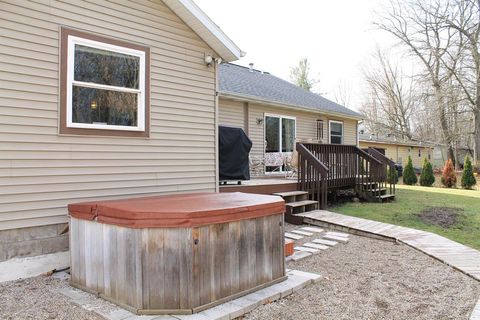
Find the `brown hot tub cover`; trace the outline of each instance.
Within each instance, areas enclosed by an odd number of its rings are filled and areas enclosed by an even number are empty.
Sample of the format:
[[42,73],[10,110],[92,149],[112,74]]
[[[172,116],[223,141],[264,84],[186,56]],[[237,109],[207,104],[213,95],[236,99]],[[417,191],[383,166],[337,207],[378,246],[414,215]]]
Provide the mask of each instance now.
[[216,223],[222,223],[283,213],[285,207],[283,199],[277,196],[249,194],[237,192],[233,193],[196,193],[125,199],[118,200],[85,202],[68,205],[69,214],[73,217],[88,220],[97,220],[98,222],[123,226],[133,228],[164,227],[196,227]]

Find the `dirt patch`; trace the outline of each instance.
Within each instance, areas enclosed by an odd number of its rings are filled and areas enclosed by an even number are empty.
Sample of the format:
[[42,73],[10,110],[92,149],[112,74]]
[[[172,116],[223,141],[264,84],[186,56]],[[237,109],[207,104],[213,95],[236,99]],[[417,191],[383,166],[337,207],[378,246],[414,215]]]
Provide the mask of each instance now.
[[422,221],[426,223],[436,225],[445,228],[449,228],[457,222],[459,213],[464,210],[459,208],[439,207],[428,207],[418,214],[418,216]]

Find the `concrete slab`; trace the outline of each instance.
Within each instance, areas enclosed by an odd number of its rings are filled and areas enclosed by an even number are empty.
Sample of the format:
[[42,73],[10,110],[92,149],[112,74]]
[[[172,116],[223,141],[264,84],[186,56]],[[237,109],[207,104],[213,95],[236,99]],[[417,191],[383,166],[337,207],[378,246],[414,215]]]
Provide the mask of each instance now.
[[328,249],[329,247],[325,245],[313,243],[304,243],[303,246],[306,247],[315,249],[324,250]]
[[298,261],[303,259],[307,257],[312,255],[312,253],[304,251],[295,251],[294,254],[288,257],[287,257],[286,261],[290,261],[290,260],[294,261]]
[[302,227],[304,228],[300,228],[303,230],[316,233],[320,233],[324,231],[325,230],[317,227]]
[[323,238],[328,240],[332,240],[340,242],[348,242],[348,238],[342,237],[331,235],[324,235]]
[[469,319],[470,320],[480,320],[480,299],[479,299]]
[[349,237],[349,234],[348,233],[336,232],[331,231],[326,233],[328,235],[329,235],[341,237]]
[[15,258],[0,262],[0,282],[10,281],[37,276],[46,273],[55,269],[63,269],[70,266],[70,257],[69,250],[65,252],[61,252],[31,257]]
[[294,250],[307,252],[314,254],[316,254],[320,252],[318,249],[316,249],[300,246],[296,246],[298,247],[294,247]]
[[295,240],[299,240],[303,238],[304,237],[299,235],[286,232],[285,235],[284,233],[285,238],[289,238]]
[[322,239],[315,239],[311,241],[314,243],[321,244],[330,246],[334,246],[334,245],[338,244],[338,242],[330,240]]
[[59,289],[59,292],[66,296],[74,303],[88,310],[92,311],[109,320],[210,320],[228,320],[237,318],[251,311],[258,306],[283,298],[306,286],[317,282],[321,279],[320,275],[312,273],[295,270],[288,270],[287,274],[288,278],[284,281],[222,304],[195,314],[189,315],[165,315],[139,316],[106,301],[92,294],[70,287]]
[[312,236],[313,234],[313,233],[305,231],[299,230],[291,230],[292,233],[301,234],[299,235],[308,236]]

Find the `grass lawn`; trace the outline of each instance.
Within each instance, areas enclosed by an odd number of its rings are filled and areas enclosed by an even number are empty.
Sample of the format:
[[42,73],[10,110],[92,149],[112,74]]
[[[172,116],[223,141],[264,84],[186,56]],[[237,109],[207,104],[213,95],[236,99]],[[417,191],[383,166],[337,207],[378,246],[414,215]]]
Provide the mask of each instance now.
[[[349,203],[339,206],[330,208],[332,211],[352,216],[364,218],[427,231],[433,232],[469,246],[480,250],[480,191],[476,190],[449,189],[443,188],[397,185],[395,201],[388,203]],[[417,216],[420,212],[429,207],[446,207],[463,209],[463,211],[459,211],[457,222],[448,228],[443,228],[436,225],[424,222]]]

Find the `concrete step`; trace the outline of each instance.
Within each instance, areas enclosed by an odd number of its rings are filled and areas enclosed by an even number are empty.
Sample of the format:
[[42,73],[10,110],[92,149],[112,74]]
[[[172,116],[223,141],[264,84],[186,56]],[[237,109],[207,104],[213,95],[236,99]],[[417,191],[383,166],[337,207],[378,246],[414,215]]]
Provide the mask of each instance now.
[[298,261],[312,255],[312,253],[304,251],[295,251],[294,254],[286,258],[286,261],[291,261],[289,260]]
[[314,249],[325,250],[329,248],[328,246],[314,243],[304,243],[303,246],[306,247],[312,248]]
[[300,229],[310,232],[319,233],[320,233],[324,231],[323,229],[316,227],[304,227]]
[[287,232],[286,231],[284,237],[289,238],[295,240],[299,240],[303,238],[304,237],[300,235]]
[[349,234],[347,233],[332,231],[330,231],[326,233],[326,235],[330,235],[335,236],[347,238],[349,237]]
[[313,236],[313,233],[301,230],[292,230],[289,232],[297,234],[304,236]]
[[346,237],[337,236],[331,235],[327,235],[323,236],[324,239],[337,241],[340,242],[348,242],[348,238]]
[[311,241],[314,243],[319,244],[331,246],[333,246],[337,244],[338,244],[338,242],[330,240],[322,239],[315,239]]
[[312,254],[316,254],[320,252],[318,249],[315,249],[302,246],[298,246],[293,248],[296,249],[294,250],[300,251],[312,253]]

